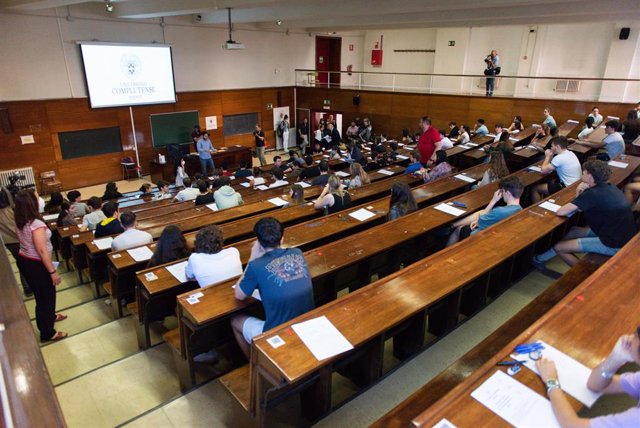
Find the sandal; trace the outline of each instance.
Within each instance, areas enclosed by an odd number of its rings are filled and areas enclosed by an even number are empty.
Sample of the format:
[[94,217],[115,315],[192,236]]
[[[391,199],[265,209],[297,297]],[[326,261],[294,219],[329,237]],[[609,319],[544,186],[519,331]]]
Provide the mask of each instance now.
[[67,337],[69,335],[65,332],[58,331],[54,336],[47,340],[50,341],[58,341],[63,339]]
[[68,316],[63,314],[56,314],[56,316],[54,322],[59,322],[64,320],[68,318]]

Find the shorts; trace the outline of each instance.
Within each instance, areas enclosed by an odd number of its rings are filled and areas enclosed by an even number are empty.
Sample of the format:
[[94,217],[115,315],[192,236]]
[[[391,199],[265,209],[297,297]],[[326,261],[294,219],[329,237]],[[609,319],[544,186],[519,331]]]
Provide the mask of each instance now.
[[586,236],[582,238],[578,238],[578,244],[581,252],[588,253],[594,253],[603,255],[608,256],[613,256],[618,252],[620,248],[612,248],[607,246],[602,243],[600,239],[593,231],[589,230]]
[[242,333],[244,338],[247,343],[251,344],[253,337],[260,335],[263,331],[265,321],[259,319],[254,317],[248,317],[245,321],[242,328]]
[[553,194],[561,190],[566,187],[560,180],[552,180],[547,184],[548,188],[549,194]]

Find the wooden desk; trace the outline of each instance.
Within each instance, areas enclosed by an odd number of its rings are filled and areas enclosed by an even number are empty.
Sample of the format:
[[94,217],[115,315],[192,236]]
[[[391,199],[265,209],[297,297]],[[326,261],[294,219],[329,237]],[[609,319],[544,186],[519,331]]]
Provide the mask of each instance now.
[[[250,148],[243,146],[233,146],[218,149],[212,156],[213,161],[215,166],[219,168],[225,162],[228,170],[232,170],[239,169],[241,160],[244,160],[248,166],[252,165],[252,157]],[[175,182],[175,167],[173,162],[169,161],[164,164],[160,164],[155,160],[150,162],[150,173],[152,182],[155,183],[161,179],[169,182]],[[191,175],[201,171],[201,165],[198,155],[191,154],[184,157],[186,163],[185,167],[187,172]]]
[[[523,130],[510,136],[510,140],[514,147],[521,146],[525,145],[529,143],[533,137],[537,129],[536,127],[531,126]],[[486,157],[489,153],[485,150],[486,146],[485,148],[477,149],[466,152],[464,156],[469,159],[466,161],[476,162]]]
[[[516,166],[517,167],[523,167],[531,164],[544,157],[544,153],[530,145],[525,147],[521,146],[517,147],[515,151],[512,154],[511,159]],[[569,120],[558,128],[557,136],[567,136],[578,126],[578,122],[574,120]],[[548,136],[537,144],[544,147],[552,137]]]
[[[593,367],[606,357],[620,335],[634,331],[638,321],[636,308],[640,306],[640,273],[632,261],[640,257],[640,235],[636,235],[624,248],[544,316],[512,341],[447,395],[415,418],[412,422],[413,426],[432,426],[444,417],[459,427],[466,426],[491,427],[507,425],[504,421],[469,395],[497,370],[495,364],[500,360],[509,359],[509,355],[517,344],[542,340],[559,349],[589,367]],[[524,368],[515,378],[544,397],[546,392],[538,376],[528,369]],[[568,395],[571,403],[575,409],[581,408],[580,403]]]

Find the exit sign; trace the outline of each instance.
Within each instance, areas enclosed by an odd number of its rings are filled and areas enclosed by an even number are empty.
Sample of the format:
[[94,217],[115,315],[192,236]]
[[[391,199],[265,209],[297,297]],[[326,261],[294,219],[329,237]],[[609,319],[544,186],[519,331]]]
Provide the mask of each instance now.
[[455,46],[455,41],[449,41],[448,44],[448,46]]
[[324,99],[323,102],[324,105],[327,106],[331,105],[331,101],[328,99]]

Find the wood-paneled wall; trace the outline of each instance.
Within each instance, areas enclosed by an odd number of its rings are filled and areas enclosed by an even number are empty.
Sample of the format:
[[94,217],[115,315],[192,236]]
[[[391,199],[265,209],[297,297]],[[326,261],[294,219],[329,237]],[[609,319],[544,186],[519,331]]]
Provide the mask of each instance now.
[[[323,110],[323,100],[329,99],[331,110],[343,113],[343,126],[348,128],[348,123],[356,117],[371,119],[375,133],[396,137],[401,136],[403,127],[418,133],[418,122],[421,117],[426,115],[430,116],[434,125],[439,129],[448,129],[448,121],[455,121],[459,124],[467,124],[472,127],[478,118],[484,118],[491,132],[496,123],[501,123],[508,127],[515,115],[521,115],[526,126],[535,123],[543,123],[543,108],[550,107],[558,125],[570,119],[582,122],[594,105],[598,105],[602,115],[620,117],[622,121],[635,105],[614,103],[600,103],[576,101],[530,99],[445,95],[414,94],[391,92],[367,91],[327,88],[296,88],[297,108],[308,108],[314,110]],[[360,94],[360,104],[356,106],[353,102],[353,96]]]
[[[0,131],[0,171],[32,166],[37,177],[42,171],[56,170],[65,190],[122,179],[120,160],[125,156],[134,156],[133,132],[128,108],[91,109],[87,98],[72,99],[6,102],[0,102],[0,108],[7,108],[13,131],[7,134]],[[240,90],[191,92],[178,94],[178,103],[135,107],[133,113],[141,165],[145,174],[149,169],[149,161],[156,158],[159,151],[152,147],[149,115],[176,111],[199,110],[200,124],[204,130],[206,116],[218,116],[218,129],[210,132],[214,146],[219,147],[239,144],[253,147],[254,141],[252,134],[224,138],[222,115],[258,112],[268,140],[274,143],[273,112],[266,105],[294,107],[294,91],[291,86]],[[58,139],[58,132],[100,128],[120,126],[123,152],[66,160],[62,159]],[[34,135],[35,144],[21,145],[21,135]]]

